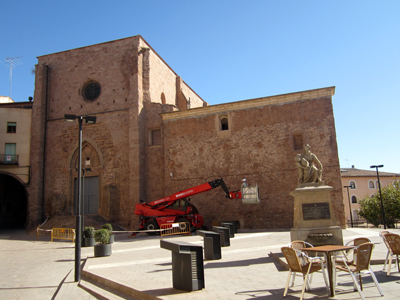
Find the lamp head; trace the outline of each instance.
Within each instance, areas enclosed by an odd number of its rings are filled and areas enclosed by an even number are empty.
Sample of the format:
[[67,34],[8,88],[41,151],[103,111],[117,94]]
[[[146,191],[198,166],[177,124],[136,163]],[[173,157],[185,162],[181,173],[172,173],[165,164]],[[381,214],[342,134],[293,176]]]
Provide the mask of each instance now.
[[380,168],[385,166],[383,165],[374,165],[370,166],[370,168]]
[[84,118],[86,123],[91,124],[95,124],[97,119],[96,117],[92,116],[84,116],[86,117],[82,117]]
[[65,114],[64,117],[65,121],[70,122],[74,122],[77,117],[76,115],[70,114]]

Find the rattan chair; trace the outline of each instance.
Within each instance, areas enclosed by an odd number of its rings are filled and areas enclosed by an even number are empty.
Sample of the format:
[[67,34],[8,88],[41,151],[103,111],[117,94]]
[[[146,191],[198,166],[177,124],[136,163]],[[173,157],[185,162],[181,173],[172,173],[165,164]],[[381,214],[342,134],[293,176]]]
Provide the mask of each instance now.
[[[364,243],[370,243],[371,241],[371,240],[365,237],[359,237],[361,238],[356,238],[346,243],[345,246],[358,246]],[[348,263],[354,263],[355,260],[356,262],[356,253],[353,251],[349,250],[343,253],[345,255],[347,262]],[[341,261],[341,259],[339,259],[338,263],[342,262]]]
[[[365,299],[362,290],[361,276],[369,274],[372,278],[382,297],[384,295],[382,290],[370,265],[371,254],[374,247],[374,243],[363,243],[350,251],[354,252],[353,257],[356,257],[356,259],[352,261],[348,261],[346,255],[340,256],[336,256],[335,263],[335,274],[334,278],[336,282],[336,271],[343,271],[348,273],[351,275],[354,285],[359,293],[362,299]],[[360,280],[360,284],[358,283],[357,278],[361,279]]]
[[387,276],[390,276],[391,270],[392,259],[394,255],[397,262],[398,270],[400,272],[399,260],[400,250],[400,236],[396,234],[391,233],[387,233],[382,235],[384,236],[383,237],[386,245],[388,249],[387,259],[388,263],[388,267]]
[[[308,283],[308,275],[321,270],[323,274],[325,283],[327,290],[329,290],[328,283],[325,272],[325,266],[324,268],[323,258],[319,257],[311,257],[307,256],[304,252],[294,249],[290,247],[282,247],[281,250],[287,261],[289,266],[289,272],[283,296],[286,297],[292,273],[301,273],[303,276],[303,281],[304,279],[300,300],[303,298],[304,292]],[[301,261],[303,257],[308,263],[302,264]]]
[[[300,240],[296,240],[289,243],[288,246],[298,251],[298,255],[301,259],[301,263],[302,265],[306,263],[308,263],[307,262],[304,256],[301,255],[301,251],[305,252],[306,254],[310,256],[308,252],[307,254],[307,251],[301,250],[308,247],[314,247],[312,244],[305,241]],[[308,291],[310,289],[309,284],[311,284],[312,280],[312,274],[310,274],[309,281],[308,283],[307,281],[306,290]],[[297,274],[296,272],[293,272],[292,277],[292,282],[291,287],[293,287],[295,282],[295,278]],[[318,253],[314,252],[312,253],[314,257],[318,255],[316,254]],[[303,274],[298,274],[301,276],[303,276]]]
[[387,265],[390,252],[389,247],[386,240],[384,236],[385,234],[389,234],[391,232],[387,231],[381,231],[380,230],[379,235],[383,240],[383,241],[385,244],[388,250],[385,260],[383,267],[383,270],[385,270],[386,266]]

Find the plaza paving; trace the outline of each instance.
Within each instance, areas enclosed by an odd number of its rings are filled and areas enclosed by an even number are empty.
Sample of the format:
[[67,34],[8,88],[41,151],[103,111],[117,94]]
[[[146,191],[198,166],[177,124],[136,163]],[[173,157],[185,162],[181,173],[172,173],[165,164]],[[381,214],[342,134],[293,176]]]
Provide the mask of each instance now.
[[[290,231],[239,231],[230,241],[230,247],[222,247],[222,259],[213,261],[204,261],[205,288],[199,291],[189,292],[173,289],[172,282],[171,252],[160,247],[160,237],[141,234],[131,239],[128,234],[117,234],[111,257],[93,258],[93,248],[82,248],[82,258],[85,263],[83,273],[113,283],[119,292],[125,291],[116,296],[94,287],[92,291],[99,293],[96,297],[87,292],[74,281],[74,244],[64,241],[50,243],[50,236],[43,236],[38,240],[22,231],[0,231],[0,251],[2,259],[0,265],[0,299],[97,299],[103,295],[104,299],[236,299],[283,299],[283,292],[288,273],[273,256],[282,257],[280,248],[290,242]],[[382,262],[386,255],[386,248],[379,236],[380,229],[362,228],[351,228],[343,231],[344,242],[362,236],[370,238],[376,245],[372,255],[373,268],[385,295],[383,299],[399,299],[400,287],[400,274],[396,266],[392,266],[392,273],[389,278],[382,270]],[[340,274],[335,299],[359,299],[358,293],[353,291],[350,277]],[[305,294],[305,299],[328,299],[321,274],[315,274],[311,285],[312,291]],[[368,300],[382,298],[368,276],[364,279],[364,294]],[[203,246],[203,237],[195,235],[167,237],[169,241],[179,240]],[[297,278],[295,286],[289,289],[289,293],[286,299],[298,299],[300,295],[302,280]],[[82,280],[80,285],[92,289],[90,281]],[[126,291],[132,292],[132,296],[127,296]],[[396,233],[400,233],[400,229],[392,229]]]

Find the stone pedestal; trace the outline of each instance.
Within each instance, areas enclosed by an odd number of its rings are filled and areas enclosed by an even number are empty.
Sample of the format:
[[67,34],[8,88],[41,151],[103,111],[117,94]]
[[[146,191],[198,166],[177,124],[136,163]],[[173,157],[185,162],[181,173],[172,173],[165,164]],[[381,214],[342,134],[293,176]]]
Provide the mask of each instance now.
[[315,246],[320,245],[343,245],[343,237],[341,228],[337,224],[330,198],[330,192],[333,188],[322,183],[312,183],[299,185],[295,190],[290,193],[294,198],[294,218],[293,227],[291,230],[291,241],[298,240],[307,241]]

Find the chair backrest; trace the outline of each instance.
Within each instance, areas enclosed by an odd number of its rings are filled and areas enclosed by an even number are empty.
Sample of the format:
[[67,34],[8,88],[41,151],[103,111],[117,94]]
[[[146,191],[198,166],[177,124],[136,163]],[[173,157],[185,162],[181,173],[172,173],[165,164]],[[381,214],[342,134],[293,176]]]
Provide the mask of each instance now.
[[357,258],[356,263],[356,268],[358,272],[364,270],[368,270],[369,268],[372,251],[374,247],[374,243],[364,243],[360,245],[353,249],[354,253],[354,254]]
[[354,246],[358,246],[364,243],[370,243],[371,241],[370,239],[363,237],[358,238],[354,239]]
[[384,234],[387,234],[391,232],[388,231],[380,231],[379,234],[382,238]]
[[291,269],[292,272],[302,272],[302,269],[297,252],[293,248],[289,247],[282,247],[281,250],[287,261],[290,269]]
[[389,234],[384,234],[384,239],[386,239],[386,243],[388,247],[389,249],[390,247],[391,252],[396,255],[400,255],[400,236],[396,234],[388,233]]
[[365,237],[359,237],[361,238],[356,238],[346,243],[346,246],[351,245],[358,246],[364,243],[368,243],[372,241],[371,240]]
[[294,249],[302,251],[301,250],[301,249],[309,247],[313,247],[313,245],[307,242],[301,240],[297,240],[295,241],[291,241],[293,242],[289,243],[288,247],[290,247]]

